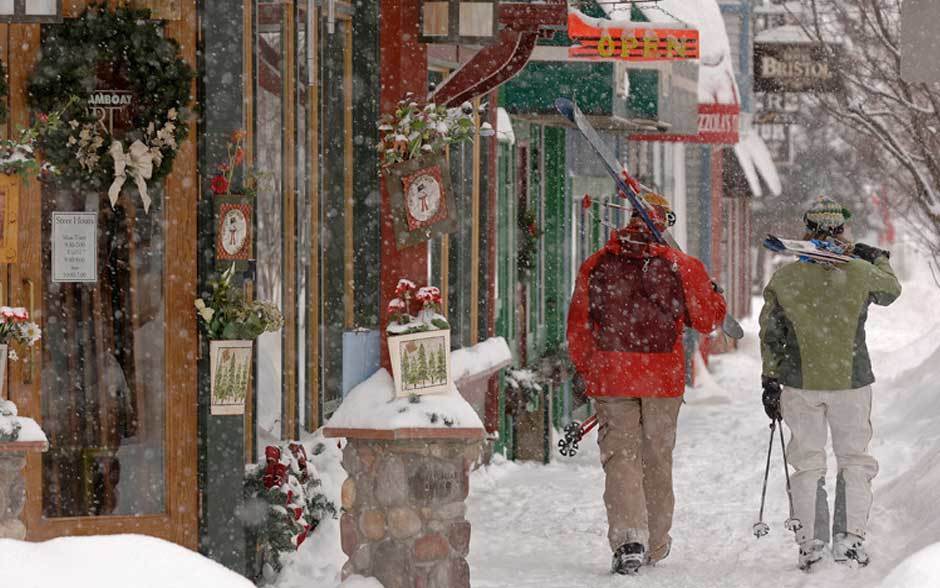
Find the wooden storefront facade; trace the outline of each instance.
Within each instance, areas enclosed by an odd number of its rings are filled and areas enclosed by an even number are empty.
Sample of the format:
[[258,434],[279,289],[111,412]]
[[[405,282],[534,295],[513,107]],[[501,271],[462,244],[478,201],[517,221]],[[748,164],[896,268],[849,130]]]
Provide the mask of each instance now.
[[[121,198],[112,210],[106,194],[57,189],[37,181],[24,182],[18,213],[19,258],[0,268],[0,303],[27,307],[45,330],[32,362],[11,363],[7,390],[22,414],[39,420],[50,439],[50,452],[29,459],[26,519],[29,540],[84,534],[140,533],[161,537],[200,551],[238,572],[250,573],[248,538],[236,523],[245,464],[257,462],[266,445],[317,430],[342,401],[343,394],[380,365],[385,303],[400,276],[441,286],[455,346],[471,345],[494,335],[496,322],[497,224],[497,145],[483,136],[449,154],[459,214],[458,231],[404,251],[394,247],[388,198],[377,172],[377,119],[408,92],[421,96],[473,55],[434,56],[416,38],[418,0],[356,3],[336,0],[329,9],[314,0],[254,1],[221,4],[179,0],[160,4],[162,33],[178,41],[181,55],[195,71],[188,135],[163,186],[153,186],[154,206],[145,214],[133,198]],[[246,131],[246,158],[267,181],[254,199],[253,259],[236,265],[236,281],[248,296],[275,302],[284,314],[284,328],[255,341],[253,381],[244,416],[216,416],[210,412],[208,343],[198,330],[192,302],[227,265],[215,259],[216,211],[209,182],[233,132]],[[96,217],[98,274],[94,283],[61,285],[49,279],[51,214],[86,212]],[[9,138],[36,119],[27,104],[27,88],[49,24],[0,23],[0,58],[9,70],[9,120],[0,127],[0,137]],[[470,103],[490,106],[477,116],[495,125],[497,96],[488,90]],[[482,411],[491,430],[498,428],[498,395],[494,385]],[[63,1],[65,23],[84,13],[86,1]],[[110,7],[149,4],[111,0]]]

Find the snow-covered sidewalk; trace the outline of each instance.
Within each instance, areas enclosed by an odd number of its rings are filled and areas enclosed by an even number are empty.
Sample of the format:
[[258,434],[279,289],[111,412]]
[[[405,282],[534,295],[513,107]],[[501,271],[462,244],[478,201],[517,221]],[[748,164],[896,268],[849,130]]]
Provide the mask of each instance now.
[[[760,405],[760,368],[756,320],[746,321],[747,335],[739,352],[715,359],[711,367],[712,374],[687,394],[680,416],[675,462],[676,507],[673,555],[656,567],[643,570],[642,585],[651,587],[808,586],[876,586],[903,558],[940,539],[940,513],[935,502],[940,481],[940,400],[935,383],[940,374],[940,315],[924,310],[938,308],[940,290],[921,272],[918,282],[907,283],[899,303],[889,308],[872,307],[869,322],[869,340],[876,372],[873,452],[880,462],[869,544],[872,564],[866,569],[848,569],[829,562],[809,576],[796,569],[796,546],[783,524],[788,514],[779,445],[772,463],[765,520],[771,525],[771,534],[757,541],[750,530],[757,519],[769,424]],[[470,556],[473,588],[622,586],[632,580],[610,576],[605,514],[602,501],[603,478],[595,437],[582,443],[582,453],[572,459],[558,458],[550,466],[498,462],[473,474],[469,511],[473,529]],[[835,465],[830,457],[828,491],[833,496]]]

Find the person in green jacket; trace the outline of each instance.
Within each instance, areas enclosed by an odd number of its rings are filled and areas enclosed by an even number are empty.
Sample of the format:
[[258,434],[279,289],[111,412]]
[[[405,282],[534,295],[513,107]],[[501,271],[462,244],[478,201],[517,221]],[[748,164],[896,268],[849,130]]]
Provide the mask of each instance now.
[[831,198],[819,198],[803,216],[808,230],[805,238],[823,240],[857,258],[846,263],[833,265],[801,260],[781,267],[775,272],[764,291],[764,304],[760,318],[763,400],[766,413],[774,422],[782,418],[792,433],[786,449],[794,472],[792,477],[793,515],[803,526],[795,532],[799,548],[799,568],[806,570],[824,557],[830,539],[828,498],[825,490],[827,438],[830,432],[838,469],[832,531],[832,557],[836,562],[864,566],[870,561],[863,545],[872,501],[871,481],[878,472],[878,464],[868,451],[873,429],[870,420],[873,374],[865,338],[865,324],[870,303],[887,307],[901,294],[901,287],[889,262],[889,252],[861,243],[852,245],[842,237],[849,212]]

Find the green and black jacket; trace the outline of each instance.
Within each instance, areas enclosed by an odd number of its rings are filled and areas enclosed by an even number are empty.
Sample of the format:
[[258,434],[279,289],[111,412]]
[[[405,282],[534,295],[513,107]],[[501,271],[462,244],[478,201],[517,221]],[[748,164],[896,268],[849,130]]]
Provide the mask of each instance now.
[[765,303],[760,316],[760,337],[764,376],[776,378],[783,386],[815,390],[832,390],[855,389],[874,382],[864,331],[869,305],[873,302],[884,307],[890,304],[901,294],[901,287],[886,256],[881,256],[873,263],[857,259],[836,267],[813,263],[795,262],[782,267],[774,274],[764,292]]

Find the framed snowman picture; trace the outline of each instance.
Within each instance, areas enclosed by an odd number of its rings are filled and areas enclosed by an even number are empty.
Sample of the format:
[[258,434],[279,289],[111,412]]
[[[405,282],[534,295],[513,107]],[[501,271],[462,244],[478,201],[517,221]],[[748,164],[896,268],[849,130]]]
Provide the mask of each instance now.
[[385,180],[394,214],[395,226],[398,247],[403,248],[413,246],[439,235],[455,231],[457,227],[455,206],[452,200],[450,177],[445,158],[439,155],[431,155],[398,164],[385,170]]
[[221,261],[241,261],[246,262],[252,260],[253,245],[252,238],[253,216],[253,207],[251,203],[237,200],[233,197],[219,199],[216,204],[216,260]]

